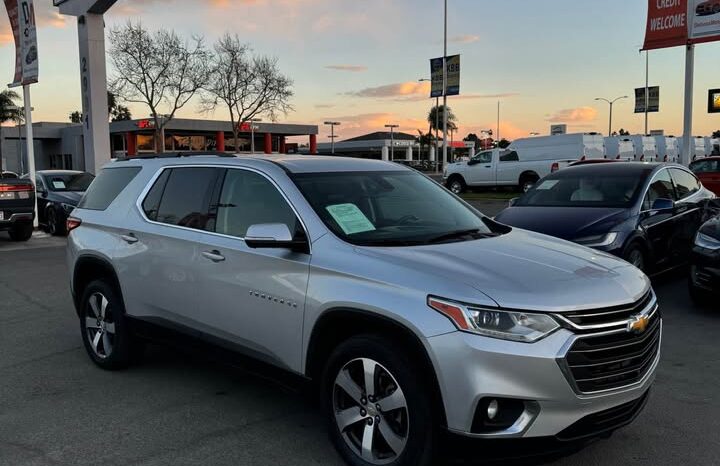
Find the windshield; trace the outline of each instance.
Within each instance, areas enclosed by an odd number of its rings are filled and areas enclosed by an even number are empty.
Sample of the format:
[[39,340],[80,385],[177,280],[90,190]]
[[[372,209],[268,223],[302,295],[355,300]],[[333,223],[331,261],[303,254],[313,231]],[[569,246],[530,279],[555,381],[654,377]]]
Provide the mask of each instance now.
[[516,206],[577,207],[597,207],[626,208],[631,206],[641,190],[643,178],[637,174],[614,174],[591,173],[584,170],[578,173],[571,168],[548,177],[538,183],[515,203]]
[[88,173],[80,173],[76,174],[68,174],[46,175],[45,179],[49,189],[52,191],[67,192],[82,192],[86,191],[93,180],[94,176]]
[[418,173],[401,171],[387,172],[360,172],[297,174],[292,177],[302,193],[326,225],[339,237],[353,244],[371,246],[404,246],[473,240],[498,234],[500,230],[494,222],[472,211],[441,186]]

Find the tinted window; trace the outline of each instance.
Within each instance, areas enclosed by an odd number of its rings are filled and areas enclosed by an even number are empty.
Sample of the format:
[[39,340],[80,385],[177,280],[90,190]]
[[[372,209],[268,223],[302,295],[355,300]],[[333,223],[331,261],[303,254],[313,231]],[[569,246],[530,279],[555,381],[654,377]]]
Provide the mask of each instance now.
[[299,227],[297,217],[282,195],[274,185],[264,177],[254,172],[236,169],[229,169],[226,173],[217,209],[217,217],[216,232],[238,237],[245,237],[248,228],[253,225],[272,223],[281,223],[287,225],[291,232],[297,232]]
[[164,170],[151,189],[148,193],[143,203],[143,209],[147,217],[152,220],[156,220],[157,218],[158,210],[162,195],[164,191],[171,170]]
[[542,180],[516,202],[516,206],[575,207],[628,207],[632,204],[633,200],[638,198],[643,179],[642,174],[624,173],[603,173],[598,170],[591,171],[574,168],[563,170]]
[[675,184],[676,191],[679,199],[682,199],[691,195],[699,191],[700,190],[700,186],[695,176],[690,173],[680,169],[670,169],[673,180]]
[[141,169],[140,167],[124,167],[122,168],[107,168],[103,169],[90,185],[78,206],[78,208],[94,210],[106,210],[123,190],[137,175]]
[[718,166],[718,160],[700,160],[694,162],[690,165],[690,169],[696,174],[705,173],[710,173],[719,171]]
[[507,153],[500,156],[500,162],[510,162],[519,161],[519,159],[518,155],[516,151],[512,151],[512,152]]
[[668,170],[663,170],[658,173],[652,182],[649,188],[643,203],[643,210],[651,210],[654,202],[658,199],[668,199],[675,200],[677,199]]
[[94,179],[94,176],[88,173],[79,173],[75,174],[59,174],[45,175],[49,190],[59,192],[82,192],[86,191]]
[[157,221],[164,223],[202,230],[214,228],[214,215],[210,214],[210,204],[212,195],[216,182],[218,174],[221,170],[214,168],[177,168],[165,171],[170,171],[160,204],[157,210]]

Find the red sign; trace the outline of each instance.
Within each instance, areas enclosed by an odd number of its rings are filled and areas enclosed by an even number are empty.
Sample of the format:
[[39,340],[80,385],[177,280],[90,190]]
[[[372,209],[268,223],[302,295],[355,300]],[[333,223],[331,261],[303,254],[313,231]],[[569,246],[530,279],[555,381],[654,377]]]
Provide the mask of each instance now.
[[647,26],[645,42],[643,50],[648,50],[686,45],[688,42],[688,0],[649,0]]
[[137,127],[140,129],[153,129],[155,128],[155,124],[153,120],[141,120],[137,122]]
[[251,124],[248,122],[244,122],[239,125],[239,131],[242,132],[251,132]]

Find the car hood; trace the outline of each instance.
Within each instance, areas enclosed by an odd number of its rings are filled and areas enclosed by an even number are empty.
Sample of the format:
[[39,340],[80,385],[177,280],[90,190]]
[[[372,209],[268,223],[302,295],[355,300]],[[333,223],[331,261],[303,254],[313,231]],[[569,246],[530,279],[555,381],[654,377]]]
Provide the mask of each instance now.
[[86,192],[66,191],[62,192],[53,192],[51,196],[51,200],[55,202],[60,202],[68,204],[76,207],[80,200],[85,193]]
[[441,277],[466,284],[490,298],[503,308],[559,312],[583,309],[599,308],[626,304],[640,299],[650,287],[649,280],[641,271],[616,257],[571,243],[528,231],[515,230],[499,237],[471,241],[428,246],[395,248],[359,248],[360,253],[373,256],[385,263],[414,272],[423,270],[431,281]]
[[573,240],[580,237],[606,233],[616,225],[627,219],[630,214],[629,209],[619,208],[558,207],[532,207],[515,206],[505,209],[496,216],[495,220],[504,224],[533,231],[568,240]]

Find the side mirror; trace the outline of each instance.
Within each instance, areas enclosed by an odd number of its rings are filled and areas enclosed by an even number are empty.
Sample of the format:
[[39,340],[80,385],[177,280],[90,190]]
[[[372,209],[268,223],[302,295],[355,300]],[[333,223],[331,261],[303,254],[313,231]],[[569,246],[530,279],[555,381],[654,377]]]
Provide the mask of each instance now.
[[250,226],[247,231],[245,238],[245,242],[250,248],[259,249],[289,249],[298,252],[308,252],[308,244],[306,240],[295,240],[287,225],[279,223],[270,223],[266,224],[258,224]]
[[675,203],[673,200],[664,198],[658,198],[653,202],[652,209],[654,211],[666,211],[673,210]]

